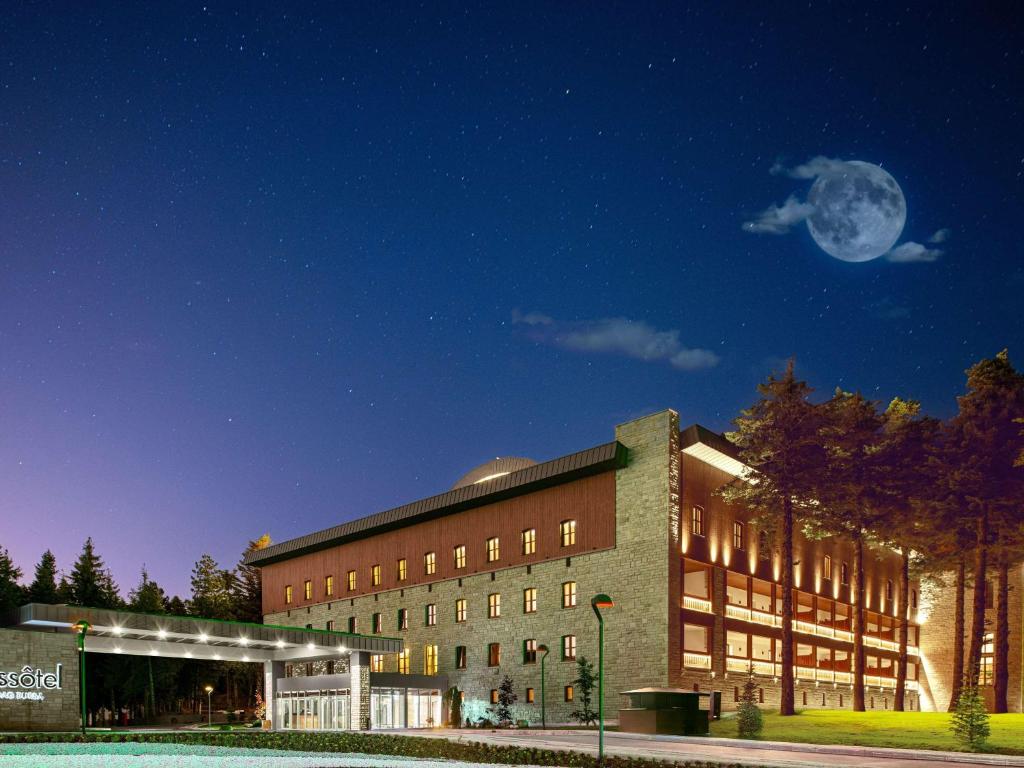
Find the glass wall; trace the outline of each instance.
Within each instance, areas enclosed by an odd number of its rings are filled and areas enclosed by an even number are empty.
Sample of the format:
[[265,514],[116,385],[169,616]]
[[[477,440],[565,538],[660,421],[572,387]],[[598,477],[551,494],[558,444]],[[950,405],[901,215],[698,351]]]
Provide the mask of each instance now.
[[323,691],[306,691],[281,694],[277,700],[277,720],[281,730],[304,730],[308,731],[345,730],[350,728],[349,705],[349,690],[325,690]]
[[407,696],[407,728],[429,728],[441,725],[441,695],[439,690],[421,689],[408,689]]
[[370,715],[370,729],[379,729],[402,728],[406,727],[404,699],[405,695],[405,689],[397,688],[371,688]]

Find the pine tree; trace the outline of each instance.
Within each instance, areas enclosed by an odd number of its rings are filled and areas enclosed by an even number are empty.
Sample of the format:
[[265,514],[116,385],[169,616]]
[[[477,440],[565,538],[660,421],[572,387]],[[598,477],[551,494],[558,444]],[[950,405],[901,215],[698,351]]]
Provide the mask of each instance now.
[[761,711],[757,704],[757,684],[752,670],[750,670],[744,683],[736,716],[737,720],[738,736],[745,739],[755,739],[759,737],[763,728],[763,719]]
[[55,604],[61,602],[58,591],[57,578],[56,558],[51,551],[47,550],[42,556],[36,567],[34,578],[27,591],[27,600],[32,603]]
[[244,564],[245,556],[252,552],[264,549],[272,543],[269,534],[265,534],[257,539],[249,542],[242,559],[236,568],[236,577],[234,581],[233,612],[236,620],[254,623],[262,623],[262,591],[261,568]]
[[514,691],[514,684],[512,678],[506,675],[503,679],[498,689],[498,693],[497,702],[486,710],[492,715],[499,726],[511,725],[512,721],[512,707],[518,698]]
[[582,725],[590,725],[597,722],[598,714],[592,707],[594,691],[597,685],[597,677],[595,673],[593,664],[584,656],[580,656],[577,661],[577,677],[572,682],[574,688],[575,700],[579,702],[579,708],[571,713],[571,717]]
[[740,457],[749,470],[747,475],[721,489],[718,493],[729,502],[742,505],[753,513],[755,525],[781,533],[781,562],[779,566],[782,593],[781,632],[782,637],[780,715],[795,715],[794,688],[793,594],[794,582],[793,533],[796,515],[807,511],[825,459],[819,440],[821,413],[809,400],[812,390],[806,383],[795,378],[792,359],[783,376],[778,378],[773,375],[757,388],[761,398],[735,420],[736,431],[727,435],[739,449]]
[[233,577],[231,573],[220,568],[215,560],[208,554],[204,554],[195,564],[191,576],[192,595],[190,603],[190,614],[201,617],[229,620],[234,619],[232,593]]
[[78,606],[100,608],[117,608],[121,603],[116,585],[109,571],[105,569],[103,561],[96,553],[92,539],[88,537],[85,542],[81,553],[75,563],[68,584],[68,602]]
[[20,569],[14,563],[7,549],[0,547],[0,616],[21,606],[25,601],[25,591],[19,583],[22,573]]
[[131,610],[144,613],[166,613],[167,600],[164,591],[158,584],[150,579],[144,565],[141,572],[140,584],[130,593],[128,606]]
[[978,751],[982,750],[987,739],[990,734],[989,717],[983,700],[976,686],[967,684],[963,687],[951,720],[951,729],[958,740],[971,750]]

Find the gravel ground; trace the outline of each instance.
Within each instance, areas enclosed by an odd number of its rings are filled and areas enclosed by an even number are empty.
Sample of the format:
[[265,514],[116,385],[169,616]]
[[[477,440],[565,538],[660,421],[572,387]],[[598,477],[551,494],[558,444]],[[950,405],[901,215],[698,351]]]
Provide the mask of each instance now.
[[232,748],[197,745],[130,743],[53,743],[49,744],[0,744],[0,768],[67,768],[70,764],[77,768],[391,768],[489,768],[484,764],[387,756],[371,756],[363,754],[315,753],[264,749]]

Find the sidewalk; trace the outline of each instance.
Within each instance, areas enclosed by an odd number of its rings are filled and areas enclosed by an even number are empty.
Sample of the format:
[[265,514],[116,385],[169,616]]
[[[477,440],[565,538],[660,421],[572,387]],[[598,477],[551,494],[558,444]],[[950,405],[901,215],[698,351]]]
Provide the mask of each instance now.
[[[1001,766],[1024,768],[1024,757],[984,754],[886,748],[738,740],[709,737],[689,737],[605,732],[605,752],[610,755],[680,761],[689,760],[742,764],[767,768],[809,768],[813,766],[848,766],[860,768],[919,768]],[[598,736],[594,731],[560,730],[505,731],[466,729],[465,730],[403,731],[404,735],[558,750],[596,753]]]

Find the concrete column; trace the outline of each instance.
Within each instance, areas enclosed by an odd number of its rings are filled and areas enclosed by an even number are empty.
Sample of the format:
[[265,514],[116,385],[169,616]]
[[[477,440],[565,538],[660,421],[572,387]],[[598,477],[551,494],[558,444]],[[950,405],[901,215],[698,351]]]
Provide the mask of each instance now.
[[277,731],[280,727],[276,704],[277,680],[285,676],[285,664],[281,661],[264,661],[264,697],[267,708],[267,717],[271,722],[271,729]]
[[351,729],[356,730],[368,730],[370,726],[370,664],[369,653],[353,651],[350,655],[349,667],[350,675],[350,707]]

